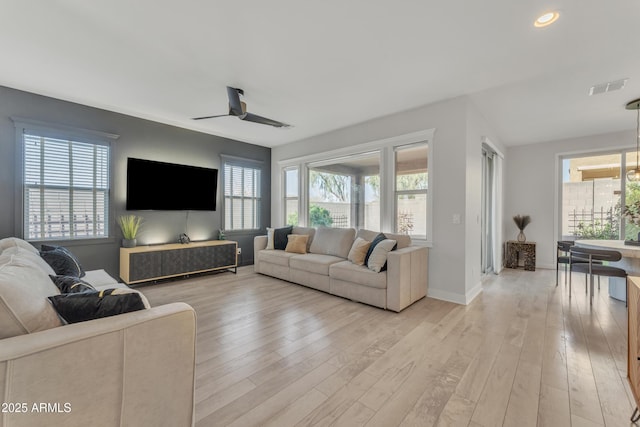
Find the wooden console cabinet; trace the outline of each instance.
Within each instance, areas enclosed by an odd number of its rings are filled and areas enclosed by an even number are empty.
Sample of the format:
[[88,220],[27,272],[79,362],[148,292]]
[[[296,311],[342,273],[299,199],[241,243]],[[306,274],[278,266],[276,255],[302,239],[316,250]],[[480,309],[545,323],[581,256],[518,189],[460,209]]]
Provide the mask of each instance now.
[[215,240],[187,243],[189,244],[171,244],[144,246],[140,246],[132,248],[120,248],[120,277],[126,284],[130,284],[223,269],[237,269],[237,241]]

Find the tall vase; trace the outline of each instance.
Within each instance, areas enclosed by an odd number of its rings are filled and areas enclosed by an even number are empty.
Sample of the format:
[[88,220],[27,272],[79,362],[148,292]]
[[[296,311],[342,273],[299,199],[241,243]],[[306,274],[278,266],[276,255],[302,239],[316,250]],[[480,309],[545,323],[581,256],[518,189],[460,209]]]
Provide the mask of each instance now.
[[526,237],[522,230],[521,229],[517,237],[517,241],[520,242],[526,242]]

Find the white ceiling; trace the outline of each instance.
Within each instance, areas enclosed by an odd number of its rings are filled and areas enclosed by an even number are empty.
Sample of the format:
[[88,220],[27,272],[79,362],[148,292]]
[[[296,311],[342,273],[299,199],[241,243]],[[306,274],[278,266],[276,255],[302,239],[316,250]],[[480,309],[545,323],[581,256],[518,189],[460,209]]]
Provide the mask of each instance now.
[[[271,147],[460,95],[468,94],[507,146],[625,130],[635,128],[635,114],[624,109],[625,103],[640,96],[640,2],[635,0],[404,0],[329,0],[314,2],[299,0],[255,0],[233,1],[203,0],[95,0],[2,0],[0,19],[0,85],[16,88],[221,136]],[[282,129],[240,121],[233,116],[194,122],[192,117],[227,113],[226,85],[244,89],[248,112],[293,124],[294,128]],[[622,78],[631,78],[623,90],[590,97],[587,92],[592,85]],[[561,17],[552,27],[535,29],[532,21],[545,11],[560,10]]]

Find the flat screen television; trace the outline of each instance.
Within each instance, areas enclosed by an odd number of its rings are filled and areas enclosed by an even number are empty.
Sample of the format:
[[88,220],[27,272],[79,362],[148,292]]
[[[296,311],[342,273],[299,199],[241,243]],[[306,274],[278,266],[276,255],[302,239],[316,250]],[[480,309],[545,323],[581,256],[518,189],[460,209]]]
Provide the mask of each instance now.
[[216,211],[217,184],[218,170],[216,169],[177,164],[133,158],[128,158],[127,167],[127,187],[126,210],[187,210]]

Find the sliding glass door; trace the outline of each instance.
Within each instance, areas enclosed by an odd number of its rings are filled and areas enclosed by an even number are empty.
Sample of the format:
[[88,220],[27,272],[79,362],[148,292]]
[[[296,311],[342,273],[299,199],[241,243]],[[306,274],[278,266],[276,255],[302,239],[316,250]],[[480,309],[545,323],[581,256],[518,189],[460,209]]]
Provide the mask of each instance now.
[[621,151],[607,154],[591,155],[575,155],[562,158],[561,183],[562,200],[560,224],[561,240],[588,239],[637,239],[640,227],[624,221],[622,214],[625,207],[640,200],[640,183],[627,181],[625,172],[636,167],[636,152]]

